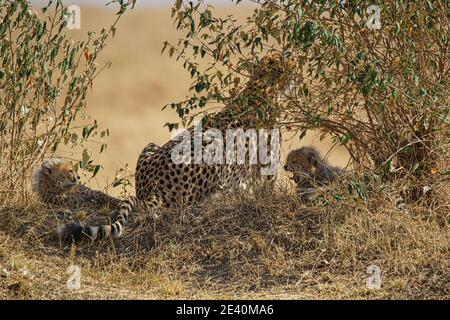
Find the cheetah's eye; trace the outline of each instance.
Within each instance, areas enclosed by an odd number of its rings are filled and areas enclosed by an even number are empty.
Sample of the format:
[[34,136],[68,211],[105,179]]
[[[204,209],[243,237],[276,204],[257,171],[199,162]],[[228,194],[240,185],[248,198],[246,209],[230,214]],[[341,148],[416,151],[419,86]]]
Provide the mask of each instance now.
[[73,181],[76,181],[81,178],[72,170],[70,170],[70,173]]

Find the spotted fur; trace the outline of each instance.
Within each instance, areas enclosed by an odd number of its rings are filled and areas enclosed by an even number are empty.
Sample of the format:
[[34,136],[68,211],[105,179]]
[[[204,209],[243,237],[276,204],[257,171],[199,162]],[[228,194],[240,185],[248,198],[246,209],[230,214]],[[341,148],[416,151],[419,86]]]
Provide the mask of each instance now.
[[47,204],[69,209],[71,210],[84,208],[96,210],[104,207],[108,207],[112,209],[118,208],[120,204],[120,200],[99,191],[94,190],[82,185],[70,162],[64,160],[59,158],[51,158],[43,162],[40,167],[35,170],[32,179],[32,186],[33,190],[39,197],[41,201]]
[[[253,180],[260,177],[260,165],[250,165],[248,161],[244,164],[196,164],[174,163],[171,157],[172,149],[181,142],[180,137],[172,140],[153,152],[148,152],[147,148],[143,150],[138,159],[135,173],[136,189],[136,197],[131,197],[123,201],[120,207],[118,219],[113,224],[94,227],[81,225],[76,223],[67,224],[61,229],[60,234],[63,239],[80,239],[86,236],[91,239],[101,239],[109,237],[119,237],[123,232],[123,228],[131,213],[141,208],[152,213],[158,208],[165,207],[190,206],[198,203],[221,191],[236,188]],[[269,128],[274,125],[277,113],[272,102],[281,88],[286,85],[289,72],[285,58],[279,54],[273,54],[263,58],[255,69],[245,89],[219,112],[203,119],[203,130],[214,128],[220,129],[224,137],[226,128]],[[257,116],[257,108],[264,113],[263,119]],[[212,142],[203,141],[203,148]],[[192,126],[188,131],[193,135],[194,130]],[[248,148],[248,138],[245,144]]]

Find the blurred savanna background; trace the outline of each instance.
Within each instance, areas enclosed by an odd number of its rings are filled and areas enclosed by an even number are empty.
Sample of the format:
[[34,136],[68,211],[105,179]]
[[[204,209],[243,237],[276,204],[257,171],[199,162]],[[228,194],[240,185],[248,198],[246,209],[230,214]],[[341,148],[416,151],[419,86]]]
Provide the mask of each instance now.
[[[62,16],[60,30],[48,28],[55,6],[62,14],[61,1],[54,1],[47,12],[40,11],[49,1],[1,1],[0,37],[1,60],[0,77],[0,299],[176,299],[181,298],[322,299],[449,299],[450,190],[449,133],[449,5],[447,1],[374,1],[381,9],[381,28],[371,29],[364,19],[371,1],[263,1],[210,0],[198,1],[138,0],[133,10],[120,0],[105,8],[106,1],[70,0],[63,5],[77,5],[81,11],[81,29],[66,30]],[[31,173],[45,158],[59,156],[77,165],[82,184],[118,197],[134,193],[134,170],[139,153],[150,141],[163,146],[173,135],[165,124],[181,121],[171,104],[218,90],[229,93],[243,89],[242,79],[249,76],[257,59],[273,49],[287,51],[293,65],[290,92],[277,97],[283,132],[281,161],[289,151],[304,145],[314,145],[331,165],[351,168],[333,183],[317,188],[317,199],[303,202],[282,166],[274,190],[257,184],[250,191],[236,191],[188,208],[158,209],[159,220],[144,211],[134,213],[121,238],[95,242],[74,243],[61,241],[56,232],[63,222],[108,223],[115,215],[108,209],[93,212],[49,205],[31,190]],[[230,73],[232,81],[211,77],[217,70]],[[196,42],[202,31],[210,36],[206,47]],[[192,68],[198,61],[200,69],[212,61],[216,64],[208,71]],[[32,10],[14,8],[14,3],[32,4]],[[181,103],[175,109],[185,115],[189,105]],[[240,44],[246,61],[236,63]],[[211,105],[228,100],[212,94]],[[120,15],[111,38],[108,29]],[[88,42],[89,31],[97,32]],[[95,75],[109,61],[111,65]],[[186,42],[185,52],[176,59]],[[121,4],[125,13],[117,15]],[[209,53],[202,59],[202,48]]]

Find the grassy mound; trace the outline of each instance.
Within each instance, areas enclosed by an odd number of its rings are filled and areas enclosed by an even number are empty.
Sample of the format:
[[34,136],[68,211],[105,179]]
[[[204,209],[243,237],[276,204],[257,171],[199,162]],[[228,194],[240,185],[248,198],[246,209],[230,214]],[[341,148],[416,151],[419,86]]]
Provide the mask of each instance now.
[[[253,193],[223,195],[194,208],[160,212],[160,220],[154,221],[144,214],[137,214],[126,228],[126,234],[120,239],[74,245],[60,243],[55,237],[54,231],[62,220],[80,219],[90,223],[107,222],[107,217],[88,213],[76,213],[72,216],[65,212],[44,207],[35,199],[9,201],[0,206],[0,298],[219,298],[419,298],[450,299],[448,283],[450,233],[448,226],[449,199],[448,184],[434,189],[432,198],[406,204],[405,210],[397,209],[391,193],[382,189],[372,192],[366,201],[342,192],[347,186],[343,182],[326,189],[316,203],[302,204],[288,186],[279,186],[272,192],[259,188]],[[69,264],[81,267],[81,287],[77,290],[69,290],[65,284],[69,276],[66,271]],[[381,269],[381,289],[367,288],[367,268],[373,264]]]

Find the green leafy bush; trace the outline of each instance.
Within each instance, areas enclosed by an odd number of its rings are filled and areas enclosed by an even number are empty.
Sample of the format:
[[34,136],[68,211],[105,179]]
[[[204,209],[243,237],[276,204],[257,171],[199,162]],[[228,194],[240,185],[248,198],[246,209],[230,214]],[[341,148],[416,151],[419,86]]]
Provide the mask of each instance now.
[[[278,107],[280,112],[279,124],[288,130],[298,132],[301,138],[310,130],[315,130],[323,137],[328,136],[348,149],[355,167],[375,169],[387,178],[407,176],[422,177],[438,172],[445,174],[449,161],[449,66],[448,59],[450,30],[448,21],[449,3],[444,1],[324,1],[271,0],[252,2],[256,7],[245,23],[239,23],[233,16],[215,17],[213,8],[204,1],[197,2],[177,0],[172,10],[176,25],[186,35],[176,44],[165,43],[164,50],[181,61],[194,80],[189,99],[170,105],[185,122],[215,103],[229,101],[241,88],[253,64],[264,54],[271,51],[289,53],[291,62],[295,65],[290,86],[282,95]],[[170,129],[178,124],[169,124]],[[378,23],[381,28],[374,28]]]
[[[68,12],[62,1],[51,1],[39,13],[35,12],[27,0],[17,1],[1,1],[0,14],[0,53],[0,185],[7,186],[8,193],[23,190],[27,184],[31,169],[45,157],[57,150],[61,143],[71,147],[84,143],[91,137],[98,134],[103,138],[108,134],[107,130],[99,132],[96,122],[82,127],[80,134],[74,124],[77,116],[82,116],[87,94],[96,76],[110,64],[98,66],[97,58],[106,45],[107,40],[115,34],[117,22],[129,6],[133,6],[135,1],[111,1],[118,3],[120,7],[116,19],[110,27],[102,29],[100,33],[89,32],[85,41],[73,41],[66,32]],[[85,148],[78,164],[96,174],[101,167],[92,163],[89,152]],[[106,145],[102,144],[99,151],[103,151]]]

